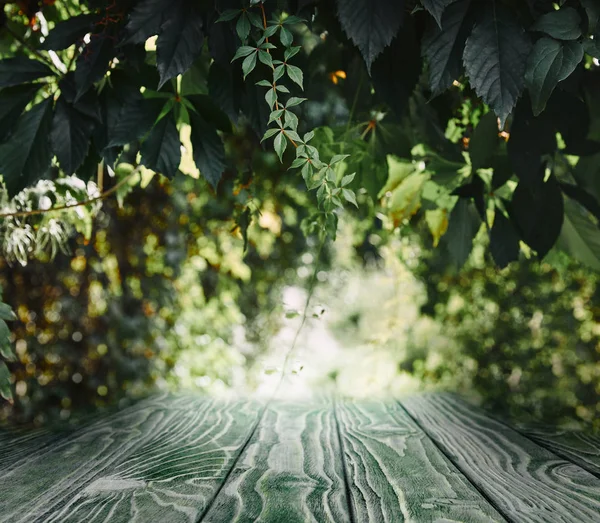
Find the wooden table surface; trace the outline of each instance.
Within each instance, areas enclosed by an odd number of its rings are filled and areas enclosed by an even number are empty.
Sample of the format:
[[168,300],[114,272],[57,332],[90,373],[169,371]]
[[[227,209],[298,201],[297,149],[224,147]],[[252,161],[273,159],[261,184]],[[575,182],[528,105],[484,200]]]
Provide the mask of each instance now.
[[452,395],[430,394],[393,401],[342,401],[326,398],[308,401],[220,401],[192,395],[166,395],[150,398],[124,410],[96,420],[75,432],[59,434],[44,430],[28,433],[0,432],[0,522],[214,522],[492,522],[600,522],[600,438],[577,433],[526,427],[512,428]]

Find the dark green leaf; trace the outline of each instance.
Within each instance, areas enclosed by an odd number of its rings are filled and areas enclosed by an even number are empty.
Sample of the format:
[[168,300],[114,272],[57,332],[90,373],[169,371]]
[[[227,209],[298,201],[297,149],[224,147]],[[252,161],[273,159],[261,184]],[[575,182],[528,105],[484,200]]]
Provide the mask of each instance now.
[[242,64],[242,68],[244,79],[253,71],[256,65],[257,61],[257,52],[254,52],[245,58]]
[[202,18],[199,10],[194,7],[192,2],[185,2],[181,0],[171,6],[161,27],[161,31],[157,41],[157,66],[160,76],[159,89],[169,80],[183,73],[190,68],[197,56],[201,53],[204,40]]
[[9,402],[13,402],[13,397],[10,382],[10,373],[6,365],[3,361],[0,361],[0,396]]
[[291,32],[289,30],[282,26],[281,28],[280,35],[280,40],[282,44],[286,48],[291,46],[293,42],[293,36]]
[[422,0],[422,4],[425,9],[432,15],[440,28],[442,28],[442,16],[447,6],[451,4],[455,0]]
[[186,97],[206,122],[211,125],[224,132],[231,132],[232,130],[231,122],[224,112],[218,107],[210,96],[204,95],[191,95],[193,96]]
[[126,37],[123,43],[135,43],[139,44],[143,43],[150,37],[158,34],[163,21],[164,16],[168,13],[172,5],[172,0],[144,0],[137,3],[134,9],[131,13],[125,29]]
[[503,9],[493,1],[493,8],[486,9],[482,20],[476,24],[466,43],[463,59],[466,71],[472,86],[476,92],[498,115],[502,127],[520,95],[525,83],[524,78],[527,61],[531,48],[531,43],[529,38],[510,12]]
[[532,28],[533,30],[545,33],[554,38],[565,40],[575,40],[580,37],[582,33],[581,28],[581,18],[578,12],[573,7],[567,7],[559,10],[554,10],[540,16]]
[[562,228],[564,216],[564,203],[562,193],[556,179],[553,174],[547,181],[533,190],[523,183],[519,183],[513,194],[510,210],[511,217],[516,225],[524,242],[537,252],[539,257],[543,258],[556,243]]
[[498,124],[496,115],[490,111],[481,118],[477,126],[469,143],[469,152],[471,159],[473,170],[481,168],[489,167],[488,161],[491,159],[498,145]]
[[110,61],[114,56],[116,49],[110,35],[103,33],[93,35],[90,41],[85,47],[77,59],[75,74],[75,83],[77,87],[76,101],[88,91],[94,83],[103,78],[108,69]]
[[16,315],[12,309],[8,304],[0,302],[0,320],[9,321],[13,321],[17,320],[17,316]]
[[286,65],[286,70],[288,77],[302,89],[303,89],[303,72],[299,67],[291,65]]
[[337,12],[339,20],[345,32],[360,50],[369,71],[375,59],[391,42],[398,32],[403,20],[404,0],[386,1],[356,0],[337,0]]
[[215,128],[208,124],[202,117],[191,112],[190,114],[191,132],[191,141],[194,161],[201,174],[211,185],[216,190],[218,184],[226,167],[224,146],[221,139],[217,133]]
[[227,9],[221,14],[217,20],[217,22],[231,21],[232,20],[236,18],[241,12],[241,10],[237,9]]
[[[15,355],[12,349],[10,339],[10,331],[4,320],[0,319],[0,355],[7,361],[15,361],[16,359]],[[5,306],[8,307],[6,304],[0,304]]]
[[141,164],[171,179],[176,175],[181,159],[181,145],[177,128],[171,112],[166,115],[155,125],[142,145],[141,150]]
[[152,127],[165,105],[165,99],[156,98],[154,99],[135,99],[123,106],[119,113],[118,120],[115,125],[113,131],[108,147],[112,147],[126,145],[142,138]]
[[19,56],[17,57],[0,60],[0,87],[5,87],[18,85],[32,81],[41,78],[53,75],[52,70],[46,65],[40,61],[26,58],[26,57]]
[[551,38],[542,37],[535,44],[528,61],[526,76],[527,85],[531,96],[533,112],[535,116],[539,115],[545,108],[548,100],[557,84],[571,75],[583,58],[584,53],[582,45],[578,42],[572,41],[562,43]]
[[587,213],[576,203],[570,199],[566,199],[564,208],[565,214],[564,221],[558,242],[558,246],[576,259],[595,270],[600,270],[600,230],[596,224],[592,221]]
[[83,115],[61,97],[60,96],[56,104],[51,134],[51,141],[53,150],[65,174],[70,175],[74,173],[82,164],[89,150],[90,140],[94,127],[93,121]]
[[245,42],[249,35],[251,30],[251,25],[249,20],[245,12],[239,17],[239,18],[236,24],[236,32],[241,41]]
[[560,183],[561,189],[565,195],[581,204],[585,208],[592,214],[594,215],[597,220],[600,220],[600,203],[596,200],[597,199],[584,189],[576,185],[565,183]]
[[81,40],[85,35],[91,31],[95,23],[100,20],[100,15],[95,14],[81,14],[57,23],[42,43],[39,49],[48,50],[62,50],[67,48]]
[[28,84],[2,89],[0,92],[0,142],[4,141],[11,133],[19,117],[27,105],[34,97],[41,85],[39,84]]
[[520,251],[519,240],[519,236],[510,220],[507,218],[497,209],[494,216],[494,221],[490,233],[490,250],[493,258],[498,267],[503,268],[507,266],[510,262],[518,260]]
[[423,42],[423,54],[427,59],[429,67],[429,84],[433,93],[437,95],[452,85],[453,81],[457,80],[462,75],[462,58],[466,40],[471,30],[471,23],[467,15],[472,0],[458,0],[450,5],[444,12],[441,21],[441,29],[431,21],[426,31]]
[[443,237],[455,266],[459,269],[463,266],[471,253],[473,240],[479,230],[481,222],[476,210],[470,200],[466,199],[460,198],[453,209],[450,215],[448,228],[446,233]]
[[532,116],[531,105],[528,97],[524,96],[519,102],[515,111],[509,140],[507,146],[509,157],[515,173],[521,181],[532,187],[538,185],[544,179],[544,164],[543,155],[553,154],[557,147],[555,130],[548,113],[544,112],[537,117]]
[[52,99],[46,99],[33,107],[19,118],[14,131],[9,140],[0,146],[0,172],[3,176],[9,194],[13,195],[42,177],[50,165],[52,154],[49,140],[49,136],[52,124]]
[[372,77],[376,95],[393,109],[398,117],[402,117],[419,78],[422,68],[422,62],[420,58],[419,50],[412,24],[407,22],[401,32],[375,61],[372,68]]

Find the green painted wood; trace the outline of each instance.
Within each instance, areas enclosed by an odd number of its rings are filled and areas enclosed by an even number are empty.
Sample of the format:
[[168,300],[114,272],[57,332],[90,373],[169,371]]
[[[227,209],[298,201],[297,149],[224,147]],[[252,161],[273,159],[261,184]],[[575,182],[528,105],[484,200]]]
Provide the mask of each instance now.
[[337,414],[340,425],[355,518],[359,522],[464,522],[464,523],[506,521],[450,462],[396,402],[355,401],[337,405]]
[[536,442],[564,458],[575,463],[600,478],[600,435],[596,435],[582,431],[578,431],[563,429],[540,425],[517,425],[516,429],[520,432]]
[[260,405],[254,402],[216,402],[192,396],[164,396],[148,402],[141,408],[116,414],[66,438],[50,449],[46,448],[0,477],[0,522],[118,522],[122,521],[157,522],[194,522],[213,497],[246,441],[259,416]]
[[251,522],[257,521],[265,523],[346,522],[350,521],[343,476],[343,469],[333,409],[329,401],[307,402],[274,402],[269,405],[258,428],[217,497],[202,521],[214,523]]
[[400,402],[418,423],[472,483],[476,485],[509,520],[520,522],[568,522],[579,523],[600,521],[600,480],[582,468],[561,458],[505,425],[488,417],[483,411],[449,395],[423,395],[404,399]]

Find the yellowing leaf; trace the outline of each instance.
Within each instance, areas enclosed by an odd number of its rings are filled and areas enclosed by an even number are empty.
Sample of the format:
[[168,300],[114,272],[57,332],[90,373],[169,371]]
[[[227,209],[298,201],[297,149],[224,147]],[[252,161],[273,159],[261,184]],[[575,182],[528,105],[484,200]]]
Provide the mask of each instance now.
[[401,159],[389,154],[387,157],[388,169],[388,179],[385,186],[381,190],[377,196],[381,199],[386,193],[394,190],[406,178],[415,171],[415,165],[409,160]]
[[437,209],[435,210],[430,210],[426,211],[425,216],[426,221],[434,241],[434,247],[438,246],[440,238],[446,233],[448,226],[448,217],[446,209]]
[[421,205],[421,193],[424,183],[429,179],[429,175],[422,173],[413,173],[404,179],[401,184],[394,189],[388,201],[388,210],[395,226],[397,226],[401,223],[415,214],[419,209]]

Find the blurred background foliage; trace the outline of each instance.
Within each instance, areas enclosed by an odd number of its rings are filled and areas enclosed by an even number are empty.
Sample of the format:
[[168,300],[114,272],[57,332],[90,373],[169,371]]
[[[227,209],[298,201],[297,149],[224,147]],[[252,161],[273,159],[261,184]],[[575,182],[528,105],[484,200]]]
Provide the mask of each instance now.
[[[0,280],[4,301],[14,309],[19,319],[10,326],[16,361],[8,362],[16,401],[0,403],[0,422],[38,424],[76,419],[94,408],[128,401],[160,389],[189,388],[212,394],[251,394],[282,368],[265,365],[267,354],[288,350],[278,335],[297,323],[299,311],[284,300],[288,289],[306,289],[316,269],[317,290],[313,301],[321,310],[306,324],[307,333],[325,328],[331,337],[305,339],[298,352],[297,375],[311,374],[315,386],[335,386],[341,394],[360,397],[438,389],[459,391],[503,415],[517,419],[586,424],[600,430],[600,293],[593,258],[585,265],[554,249],[540,262],[523,245],[519,261],[498,270],[490,255],[486,227],[477,221],[473,250],[463,265],[452,241],[449,214],[458,197],[450,193],[470,176],[469,139],[488,110],[469,89],[459,84],[433,101],[423,77],[406,105],[390,108],[376,95],[361,57],[334,22],[324,25],[314,24],[293,29],[307,54],[298,55],[305,74],[307,102],[301,108],[302,132],[319,125],[314,139],[325,152],[352,155],[340,169],[358,173],[352,187],[358,194],[359,210],[342,210],[339,236],[316,261],[316,239],[303,233],[302,220],[315,209],[301,181],[291,176],[273,154],[262,149],[251,122],[241,117],[231,134],[223,135],[230,166],[216,192],[196,172],[185,153],[180,169],[185,175],[170,181],[150,173],[135,179],[99,210],[89,234],[72,234],[68,254],[59,253],[52,263],[43,255],[23,266],[0,259]],[[499,196],[512,194],[515,176],[505,173],[506,137],[501,136],[495,169],[480,170],[481,180],[504,178],[494,189]],[[570,182],[571,167],[596,162],[599,156],[557,155],[553,172]],[[208,67],[203,62],[193,69],[196,83],[206,85]],[[593,133],[600,132],[598,105],[590,120]],[[13,44],[3,35],[0,49]],[[491,197],[485,204],[488,214],[494,207]],[[13,29],[24,34],[30,29],[24,25]]]

